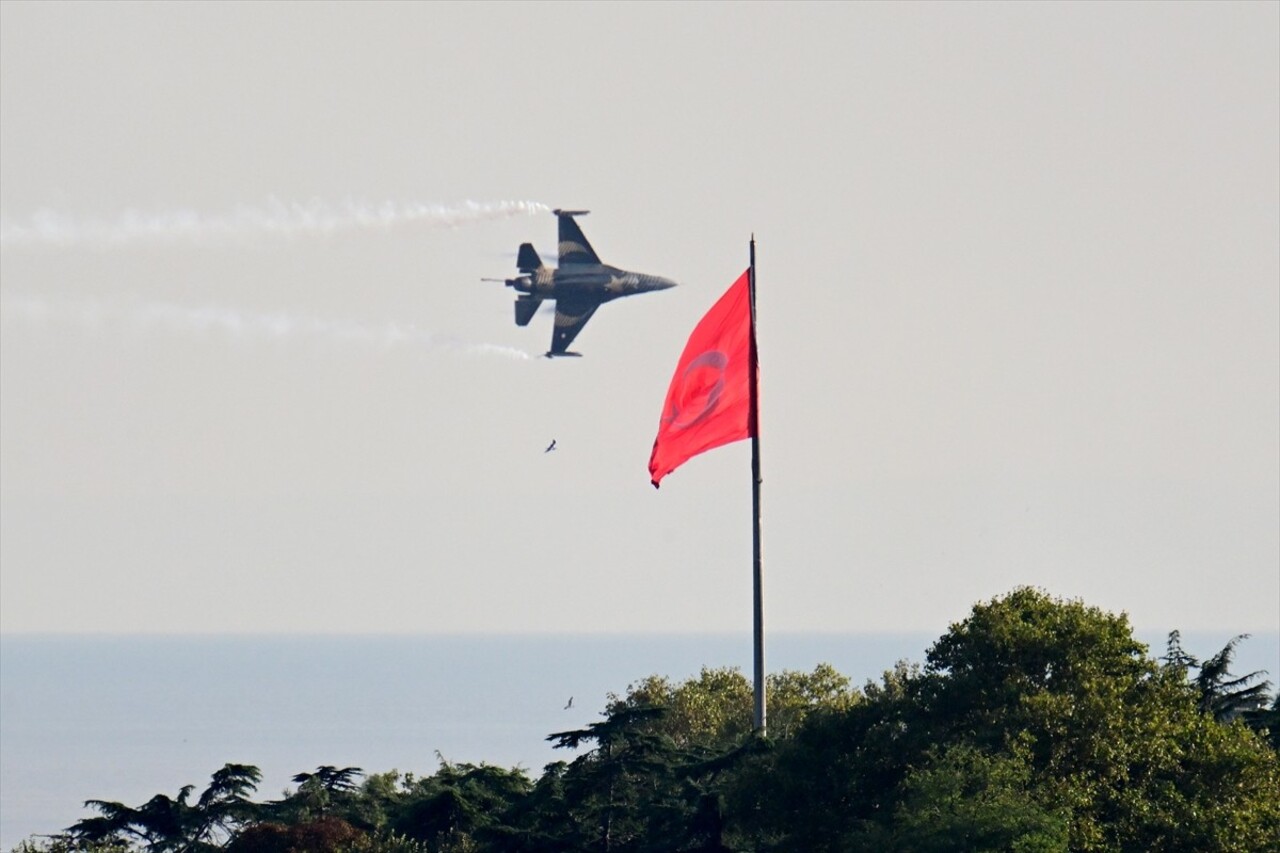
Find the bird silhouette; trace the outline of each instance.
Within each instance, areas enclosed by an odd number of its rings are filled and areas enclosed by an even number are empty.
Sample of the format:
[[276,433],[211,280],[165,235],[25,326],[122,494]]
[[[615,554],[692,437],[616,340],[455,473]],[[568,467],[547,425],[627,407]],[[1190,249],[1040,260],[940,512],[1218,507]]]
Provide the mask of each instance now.
[[544,451],[544,453],[549,452],[556,449],[556,441],[554,438]]
[[573,702],[573,697],[571,696],[568,701],[564,709],[567,710],[571,708],[572,708]]

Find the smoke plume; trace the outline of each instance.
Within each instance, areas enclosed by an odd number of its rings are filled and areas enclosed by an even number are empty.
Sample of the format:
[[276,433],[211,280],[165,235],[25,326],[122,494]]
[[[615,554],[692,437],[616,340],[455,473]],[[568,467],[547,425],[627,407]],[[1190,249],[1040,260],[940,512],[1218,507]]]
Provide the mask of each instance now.
[[401,225],[414,224],[430,227],[456,227],[460,225],[550,212],[547,205],[529,201],[465,202],[453,205],[387,201],[379,203],[347,201],[337,204],[316,200],[305,202],[288,202],[273,198],[261,206],[239,206],[226,213],[212,214],[189,210],[150,212],[129,209],[112,219],[83,219],[44,209],[22,222],[0,216],[0,248],[37,247],[116,247],[139,243],[189,242],[206,243],[270,236],[287,237],[330,234],[358,229],[386,229]]
[[380,350],[404,348],[469,355],[494,356],[517,360],[530,360],[530,354],[514,348],[486,343],[469,343],[453,337],[427,332],[412,324],[389,323],[367,324],[280,312],[252,313],[219,306],[194,307],[162,302],[134,302],[125,304],[101,299],[49,299],[31,296],[5,296],[0,302],[0,320],[4,325],[19,324],[29,326],[66,325],[96,331],[110,332],[123,329],[135,333],[165,333],[185,335],[220,336],[233,341],[251,342],[288,341],[351,345]]

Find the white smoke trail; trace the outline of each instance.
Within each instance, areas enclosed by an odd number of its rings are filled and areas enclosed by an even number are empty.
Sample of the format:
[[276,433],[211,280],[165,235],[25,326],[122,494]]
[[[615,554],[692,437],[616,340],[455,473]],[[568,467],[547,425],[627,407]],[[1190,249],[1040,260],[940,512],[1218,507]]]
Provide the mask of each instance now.
[[356,229],[385,228],[414,223],[431,227],[455,227],[469,223],[545,213],[551,210],[547,205],[529,201],[466,202],[450,205],[387,201],[375,204],[348,200],[338,204],[315,200],[303,203],[270,198],[264,206],[239,206],[227,213],[209,214],[187,209],[148,213],[129,209],[112,220],[80,219],[45,209],[21,223],[0,216],[0,248],[37,247],[117,247],[142,242],[215,242],[271,235],[284,237],[328,234]]
[[122,305],[99,299],[53,300],[30,296],[14,297],[5,296],[0,302],[0,323],[32,326],[67,325],[104,332],[121,326],[138,332],[165,332],[187,335],[220,335],[235,341],[303,341],[356,345],[385,351],[400,347],[477,356],[496,356],[516,360],[531,360],[531,354],[514,348],[486,343],[469,343],[424,331],[412,324],[389,323],[372,325],[285,313],[249,313],[218,306],[191,307],[172,303],[150,302]]

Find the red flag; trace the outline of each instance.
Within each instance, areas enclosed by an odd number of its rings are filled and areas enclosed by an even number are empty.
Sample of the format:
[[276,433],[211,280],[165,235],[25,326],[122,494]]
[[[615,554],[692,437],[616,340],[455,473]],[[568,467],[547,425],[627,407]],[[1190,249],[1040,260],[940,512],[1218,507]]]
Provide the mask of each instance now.
[[653,485],[657,488],[661,479],[691,457],[711,449],[753,436],[754,412],[752,325],[748,270],[731,286],[696,326],[681,356],[667,394],[649,465]]

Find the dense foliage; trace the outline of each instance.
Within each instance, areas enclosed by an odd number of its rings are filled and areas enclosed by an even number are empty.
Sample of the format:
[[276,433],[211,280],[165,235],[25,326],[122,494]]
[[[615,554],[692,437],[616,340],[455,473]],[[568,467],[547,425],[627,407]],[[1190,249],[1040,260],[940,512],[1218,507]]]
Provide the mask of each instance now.
[[1176,631],[1158,662],[1134,639],[1126,618],[1023,587],[975,608],[930,648],[923,666],[901,663],[860,690],[828,666],[769,677],[769,738],[751,732],[751,687],[737,670],[709,669],[681,684],[653,675],[610,698],[600,721],[548,737],[575,757],[548,765],[535,780],[519,769],[445,762],[429,777],[393,772],[365,777],[359,768],[321,767],[293,778],[298,787],[275,801],[252,802],[259,771],[243,764],[223,767],[194,802],[190,786],[135,807],[98,800],[85,804],[97,812],[50,841],[24,843],[18,853],[331,853],[462,853],[466,851],[980,851],[1280,851],[1280,763],[1276,701],[1258,672],[1236,678],[1229,670],[1237,639],[1203,663],[1183,650]]

